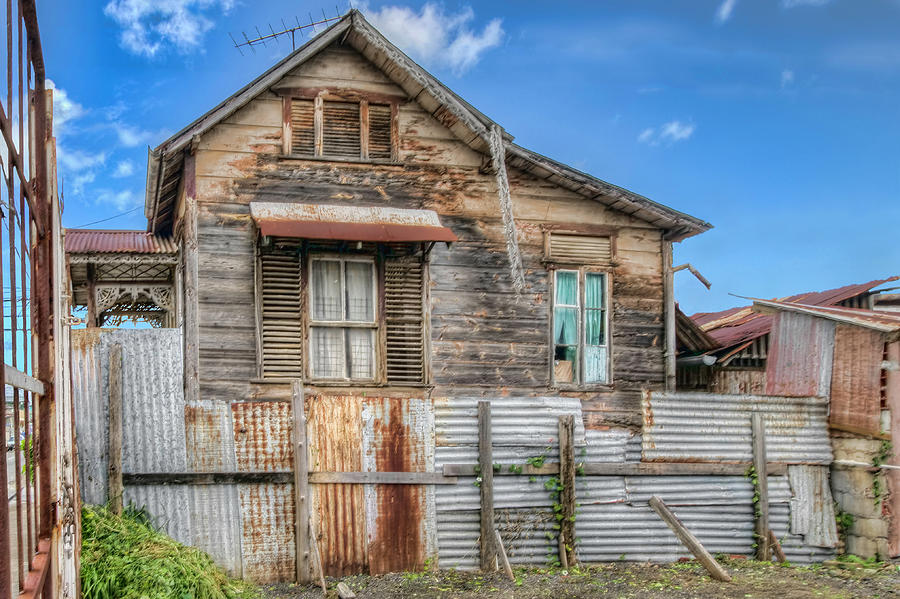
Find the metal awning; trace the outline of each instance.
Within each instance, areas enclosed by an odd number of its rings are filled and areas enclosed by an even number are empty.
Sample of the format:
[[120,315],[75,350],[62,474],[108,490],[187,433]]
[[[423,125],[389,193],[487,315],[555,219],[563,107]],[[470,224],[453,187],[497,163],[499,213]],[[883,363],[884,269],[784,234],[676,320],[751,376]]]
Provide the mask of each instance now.
[[261,202],[250,202],[250,212],[263,235],[315,239],[379,242],[450,242],[457,241],[456,235],[448,228],[441,225],[436,212],[429,210],[418,210],[381,207],[370,207]]

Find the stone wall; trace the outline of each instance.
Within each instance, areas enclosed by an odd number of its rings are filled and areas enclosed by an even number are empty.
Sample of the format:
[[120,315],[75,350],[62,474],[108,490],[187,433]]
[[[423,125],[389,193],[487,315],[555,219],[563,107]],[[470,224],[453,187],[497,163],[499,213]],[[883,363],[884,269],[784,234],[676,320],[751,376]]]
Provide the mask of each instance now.
[[888,492],[886,478],[882,471],[856,466],[840,465],[841,460],[871,464],[882,450],[882,441],[846,435],[832,437],[835,463],[832,467],[831,483],[833,496],[837,506],[837,511],[852,515],[853,523],[843,532],[844,552],[866,558],[877,556],[882,559],[889,557],[888,538],[890,514],[886,506],[886,499]]

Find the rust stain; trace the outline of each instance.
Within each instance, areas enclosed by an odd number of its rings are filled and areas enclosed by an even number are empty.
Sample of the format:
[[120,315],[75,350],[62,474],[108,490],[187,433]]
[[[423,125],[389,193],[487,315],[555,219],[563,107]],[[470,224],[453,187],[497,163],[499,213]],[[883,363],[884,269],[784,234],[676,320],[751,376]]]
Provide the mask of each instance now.
[[241,546],[244,577],[258,583],[267,583],[293,580],[295,571],[294,566],[295,548],[294,535],[294,510],[293,487],[289,485],[271,484],[246,484],[239,487],[242,528]]
[[237,402],[232,404],[234,444],[238,471],[279,471],[292,470],[293,460],[291,445],[291,433],[292,425],[290,404],[286,402]]
[[[224,413],[217,413],[214,405],[209,406],[189,404],[184,407],[187,457],[192,472],[206,472],[219,471],[226,468],[225,452],[230,443],[226,444],[223,433],[225,432]],[[227,408],[222,407],[222,412]]]
[[835,333],[835,342],[831,384],[831,394],[830,423],[846,426],[879,434],[881,427],[881,384],[882,364],[884,356],[884,339],[881,333],[860,327],[845,325],[837,325]]

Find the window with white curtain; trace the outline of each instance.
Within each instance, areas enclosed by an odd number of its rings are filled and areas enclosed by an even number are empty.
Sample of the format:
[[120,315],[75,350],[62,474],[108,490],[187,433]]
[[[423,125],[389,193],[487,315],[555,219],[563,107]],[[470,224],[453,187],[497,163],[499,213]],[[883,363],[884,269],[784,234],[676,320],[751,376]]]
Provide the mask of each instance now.
[[377,328],[375,301],[376,290],[375,267],[372,259],[362,258],[314,257],[310,260],[309,302],[310,318],[310,364],[312,377],[322,379],[341,379],[370,380],[375,377],[375,333]]
[[609,351],[607,301],[607,277],[605,273],[580,270],[561,270],[554,270],[553,337],[553,378],[556,383],[571,384],[607,383],[609,375],[608,355]]

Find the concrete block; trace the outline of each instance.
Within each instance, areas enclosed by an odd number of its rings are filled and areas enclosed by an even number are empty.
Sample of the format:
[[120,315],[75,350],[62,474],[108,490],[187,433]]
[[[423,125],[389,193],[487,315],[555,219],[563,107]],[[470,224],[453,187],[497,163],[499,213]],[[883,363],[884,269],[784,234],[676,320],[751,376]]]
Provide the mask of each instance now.
[[835,460],[850,460],[870,464],[881,448],[881,441],[868,439],[854,438],[833,438],[832,441]]
[[833,468],[831,474],[831,487],[834,492],[849,493],[851,494],[862,495],[869,493],[873,482],[873,473],[867,471],[863,469],[855,468],[844,469],[842,468]]
[[849,534],[856,536],[865,537],[872,539],[882,538],[886,538],[888,534],[888,523],[884,520],[880,518],[864,518],[855,518],[853,524],[850,529]]
[[846,553],[856,555],[863,558],[873,557],[877,555],[882,559],[888,557],[888,547],[886,539],[872,539],[850,535],[846,537],[846,546],[845,544]]
[[850,513],[856,518],[863,518],[880,519],[882,514],[882,507],[880,502],[876,506],[874,498],[850,493],[834,492],[833,497],[836,502],[840,511]]

